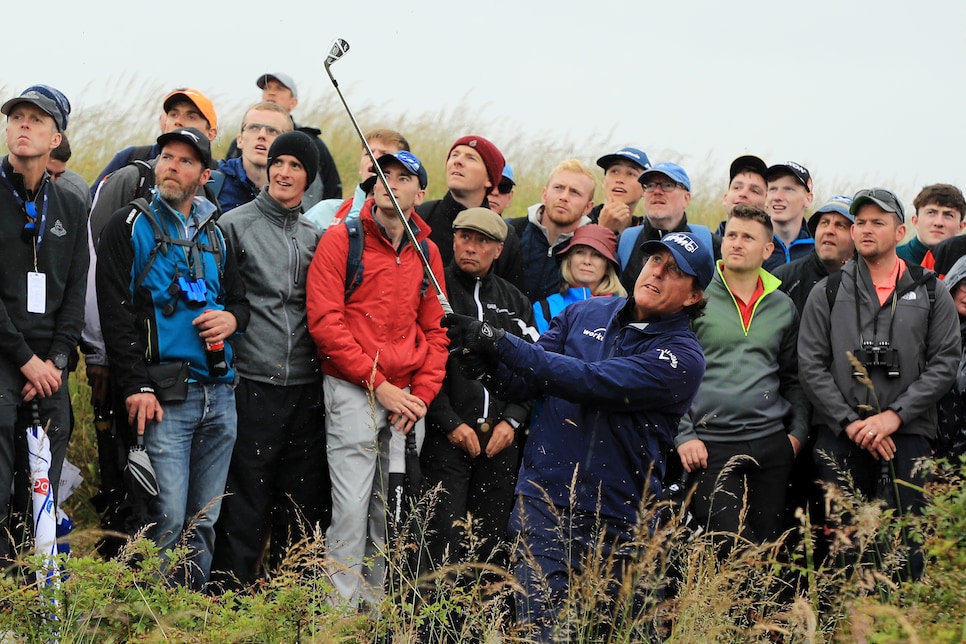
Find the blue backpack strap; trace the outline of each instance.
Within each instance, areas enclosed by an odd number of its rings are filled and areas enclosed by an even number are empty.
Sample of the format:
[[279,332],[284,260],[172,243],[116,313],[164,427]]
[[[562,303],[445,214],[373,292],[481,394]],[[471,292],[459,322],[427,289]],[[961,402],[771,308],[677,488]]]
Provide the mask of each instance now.
[[345,291],[345,300],[348,300],[351,295],[361,283],[363,272],[362,258],[364,242],[364,232],[359,219],[351,219],[344,222],[348,235],[349,246],[346,264]]
[[622,271],[625,269],[631,257],[640,234],[643,229],[643,225],[624,229],[619,238],[617,257]]

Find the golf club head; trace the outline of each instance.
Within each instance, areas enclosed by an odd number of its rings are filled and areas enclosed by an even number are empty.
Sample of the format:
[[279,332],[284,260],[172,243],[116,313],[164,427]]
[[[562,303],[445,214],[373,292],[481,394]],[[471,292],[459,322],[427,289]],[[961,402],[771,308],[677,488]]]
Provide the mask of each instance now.
[[332,64],[337,61],[348,52],[350,47],[346,40],[338,38],[332,43],[328,56],[326,58],[325,63],[326,70]]

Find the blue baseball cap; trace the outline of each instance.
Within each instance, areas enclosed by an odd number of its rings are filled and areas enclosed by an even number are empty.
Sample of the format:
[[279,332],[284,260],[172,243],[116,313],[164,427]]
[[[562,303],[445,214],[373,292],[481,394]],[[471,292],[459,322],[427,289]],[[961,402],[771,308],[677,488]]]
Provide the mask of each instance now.
[[511,184],[515,185],[514,174],[512,168],[509,163],[505,163],[502,173],[502,177],[510,181]]
[[638,182],[643,185],[647,182],[647,178],[656,174],[662,174],[684,186],[686,190],[691,191],[691,185],[690,178],[682,167],[674,163],[668,162],[664,162],[652,166],[644,172],[638,178]]
[[424,166],[418,158],[410,152],[406,151],[398,151],[400,152],[383,154],[378,160],[379,166],[384,169],[386,163],[396,162],[400,164],[411,174],[417,177],[421,189],[425,189],[428,184],[428,175]]
[[658,240],[650,240],[643,243],[640,248],[645,254],[653,254],[656,250],[665,249],[671,252],[677,265],[682,271],[696,279],[700,288],[705,290],[711,281],[715,270],[713,251],[710,246],[701,242],[690,232],[683,231],[668,233]]
[[822,214],[827,213],[836,213],[846,218],[849,222],[854,223],[854,217],[850,211],[853,201],[851,197],[843,195],[833,197],[813,214],[807,221],[807,228],[812,237],[815,237],[816,230]]
[[624,147],[614,153],[605,155],[599,158],[596,163],[602,169],[606,170],[616,162],[622,160],[629,161],[639,166],[644,170],[648,170],[651,166],[649,159],[645,152],[639,149],[631,147]]
[[34,105],[53,118],[58,131],[62,132],[66,130],[71,107],[69,102],[63,93],[52,87],[45,85],[33,85],[24,90],[20,96],[4,102],[0,109],[0,113],[7,115],[15,105],[26,102]]

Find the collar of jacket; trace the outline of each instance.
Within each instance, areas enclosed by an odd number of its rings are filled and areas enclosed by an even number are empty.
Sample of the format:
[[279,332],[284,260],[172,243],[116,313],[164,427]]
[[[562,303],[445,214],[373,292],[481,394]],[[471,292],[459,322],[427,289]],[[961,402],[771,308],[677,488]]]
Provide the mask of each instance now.
[[[468,207],[457,201],[450,191],[447,191],[440,203],[441,212],[451,224],[460,213]],[[483,201],[478,207],[489,207],[485,195]]]
[[480,281],[483,287],[490,281],[493,274],[493,266],[491,265],[490,269],[484,276],[477,278],[464,271],[458,266],[455,254],[450,265],[450,275],[468,290],[472,290],[476,281]]
[[[196,195],[192,199],[192,205],[189,217],[191,226],[198,229],[204,226],[210,218],[216,214],[217,210],[216,206],[205,198]],[[171,207],[169,203],[161,197],[160,192],[156,188],[152,189],[153,195],[152,203],[158,212],[164,212],[167,216],[176,218],[177,221],[184,226],[188,226],[188,222],[182,214]]]
[[685,211],[680,222],[673,230],[665,231],[655,227],[645,215],[643,221],[644,232],[646,240],[659,239],[669,232],[690,232],[686,213]]
[[672,331],[686,330],[690,328],[690,318],[685,311],[663,316],[658,316],[645,320],[633,320],[635,301],[631,294],[625,298],[625,302],[616,316],[616,320],[619,325],[629,327],[648,334],[657,334]]
[[301,202],[291,208],[287,208],[272,197],[268,191],[268,186],[264,186],[261,191],[257,196],[254,202],[260,213],[271,223],[281,228],[286,228],[297,221],[302,212]]
[[[559,235],[557,239],[552,241],[548,237],[548,229],[540,222],[544,211],[544,204],[538,203],[528,207],[527,214],[528,222],[534,226],[537,230],[541,231],[543,238],[547,240],[551,247],[555,248],[563,244],[568,243],[573,236],[573,232]],[[585,215],[581,217],[580,223],[578,227],[592,223],[591,218]]]
[[[362,222],[366,234],[376,234],[388,244],[390,243],[384,227],[374,216],[375,202],[373,198],[369,198],[363,205],[359,217]],[[429,236],[431,229],[429,225],[419,216],[414,207],[410,212],[407,219],[411,229],[417,241],[421,241]],[[409,243],[408,236],[404,231],[403,236],[402,244],[405,245]]]
[[[777,290],[781,283],[781,280],[777,278],[763,268],[759,268],[759,278],[761,279],[763,287],[763,292],[760,299]],[[722,270],[723,264],[723,260],[716,261],[716,273],[713,280],[720,282],[724,289],[731,293],[730,288],[724,279]]]

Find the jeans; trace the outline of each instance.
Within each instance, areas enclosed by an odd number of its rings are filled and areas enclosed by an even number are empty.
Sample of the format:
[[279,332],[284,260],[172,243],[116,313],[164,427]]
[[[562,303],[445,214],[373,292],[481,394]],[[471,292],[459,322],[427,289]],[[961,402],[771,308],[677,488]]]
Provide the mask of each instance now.
[[197,590],[202,589],[209,577],[214,540],[214,526],[219,513],[236,433],[236,414],[233,388],[227,384],[190,383],[186,401],[163,404],[163,421],[149,425],[144,436],[145,446],[157,476],[160,492],[149,504],[149,522],[153,524],[147,532],[163,552],[182,543],[188,547],[188,560],[173,573],[175,580]]
[[[605,617],[619,594],[624,577],[635,558],[634,526],[593,513],[556,506],[539,499],[520,495],[511,513],[508,527],[511,536],[516,538],[514,574],[516,579],[515,600],[516,616],[519,624],[538,628],[536,640],[540,642],[566,642],[572,640],[570,617],[565,610],[568,602],[584,602],[570,588],[571,581],[585,572],[584,565],[588,558],[599,558],[602,573],[610,582],[605,590],[606,597],[597,598],[598,603],[592,610],[600,617],[599,626],[605,634],[613,616]],[[643,605],[644,593],[634,593],[634,610],[639,611]]]

